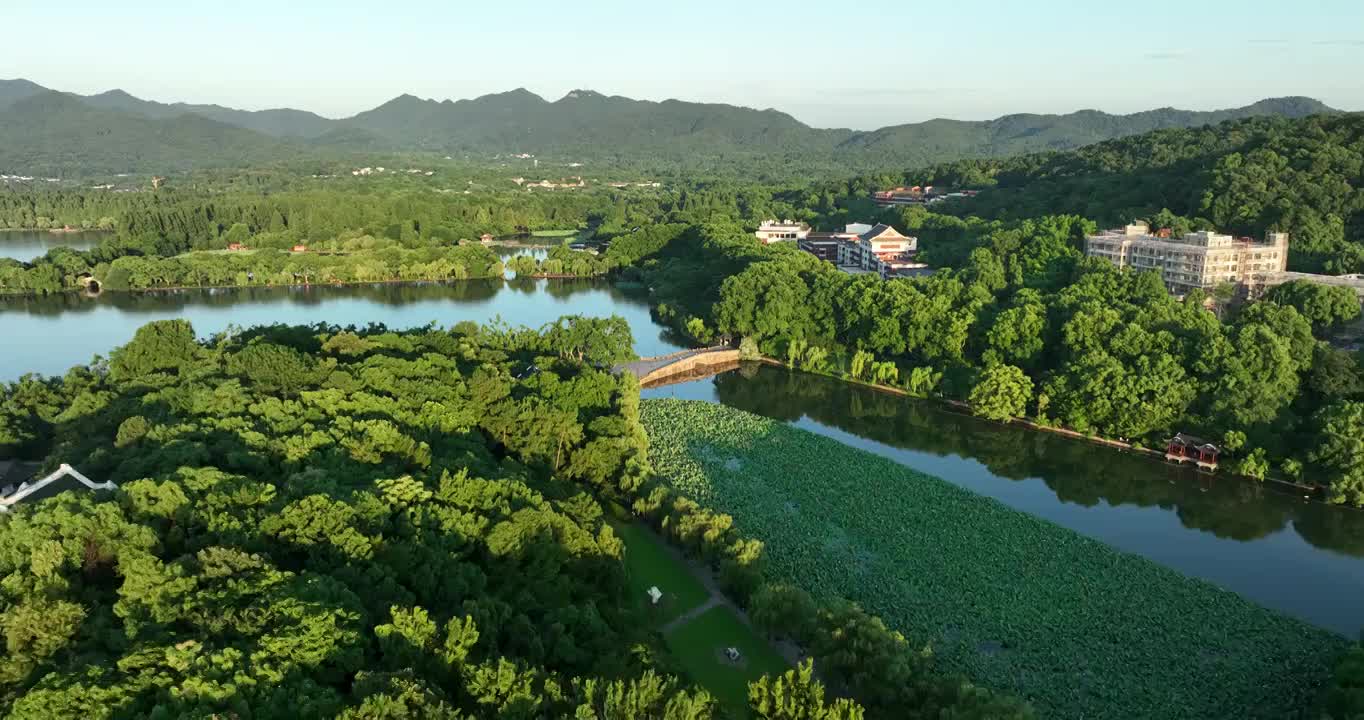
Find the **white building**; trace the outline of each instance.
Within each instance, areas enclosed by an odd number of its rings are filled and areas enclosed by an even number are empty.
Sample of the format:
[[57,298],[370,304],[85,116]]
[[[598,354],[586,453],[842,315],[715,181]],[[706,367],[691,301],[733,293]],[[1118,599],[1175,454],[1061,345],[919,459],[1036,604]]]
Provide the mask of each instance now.
[[792,242],[806,239],[812,230],[807,224],[794,222],[790,220],[782,221],[770,220],[763,222],[755,233],[755,237],[763,244],[767,245],[776,242]]
[[[914,262],[913,258],[917,251],[917,238],[903,235],[889,225],[879,224],[856,236],[856,241],[839,243],[837,264],[842,267],[878,273],[883,277],[926,268],[925,264]],[[849,225],[847,230],[860,229],[868,226],[862,225]]]
[[1183,295],[1194,289],[1209,290],[1227,281],[1249,289],[1257,275],[1283,272],[1286,268],[1289,236],[1285,233],[1269,233],[1263,242],[1206,231],[1188,233],[1182,238],[1173,237],[1167,228],[1153,234],[1146,223],[1135,223],[1120,229],[1109,230],[1086,239],[1086,255],[1107,260],[1119,268],[1129,267],[1138,270],[1154,270],[1160,273],[1165,284],[1172,293]]

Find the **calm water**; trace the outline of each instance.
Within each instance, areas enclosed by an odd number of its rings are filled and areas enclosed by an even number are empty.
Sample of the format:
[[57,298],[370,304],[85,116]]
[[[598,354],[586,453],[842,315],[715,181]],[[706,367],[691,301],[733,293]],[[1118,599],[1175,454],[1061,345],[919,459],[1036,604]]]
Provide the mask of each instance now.
[[99,243],[108,234],[103,232],[52,233],[47,231],[7,231],[0,231],[0,258],[11,258],[27,262],[43,255],[53,248],[65,246],[80,250],[90,249]]
[[[1364,513],[1310,502],[1253,484],[1209,476],[1079,441],[980,421],[933,405],[885,395],[830,379],[751,365],[718,377],[646,391],[646,396],[672,396],[717,402],[785,421],[877,453],[997,499],[1009,505],[1242,594],[1262,604],[1353,637],[1364,627]],[[155,319],[185,318],[204,336],[228,327],[272,323],[384,324],[396,328],[501,318],[512,325],[539,326],[564,314],[621,315],[631,324],[640,355],[664,354],[680,347],[649,315],[646,297],[596,281],[511,279],[442,284],[215,290],[0,300],[0,383],[29,372],[57,374],[128,341],[138,326]]]
[[787,422],[895,460],[1122,549],[1237,592],[1261,604],[1354,638],[1364,625],[1364,512],[1311,502],[1255,484],[1212,476],[1144,457],[1054,435],[990,423],[928,403],[894,397],[826,378],[755,364],[711,378],[643,391],[646,397],[675,397],[716,402]]
[[513,279],[446,283],[189,290],[145,293],[106,293],[94,298],[76,294],[39,298],[0,298],[0,382],[11,381],[30,371],[55,376],[129,341],[139,326],[157,319],[182,318],[190,321],[203,338],[234,325],[244,327],[270,323],[364,325],[380,322],[394,329],[418,327],[433,322],[445,328],[463,320],[486,321],[499,317],[510,324],[537,327],[564,315],[623,316],[633,329],[637,351],[645,355],[665,354],[680,348],[650,316],[646,297],[613,287],[603,281]]

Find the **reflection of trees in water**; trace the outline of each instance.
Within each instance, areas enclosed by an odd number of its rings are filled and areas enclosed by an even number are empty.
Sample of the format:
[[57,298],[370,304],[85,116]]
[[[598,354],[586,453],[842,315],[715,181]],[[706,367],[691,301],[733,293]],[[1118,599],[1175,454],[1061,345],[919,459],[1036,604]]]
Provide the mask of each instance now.
[[[502,279],[477,279],[473,280],[442,282],[382,283],[338,286],[324,285],[277,287],[205,288],[135,292],[107,292],[95,298],[73,293],[39,297],[0,298],[0,311],[16,310],[41,317],[55,317],[70,313],[92,312],[102,307],[112,307],[126,314],[164,314],[167,310],[178,311],[197,307],[218,308],[249,304],[281,304],[317,306],[339,299],[361,299],[376,304],[395,307],[426,301],[476,302],[491,299],[505,286]],[[533,294],[538,291],[533,280],[523,288],[512,281],[505,281],[507,286]]]
[[1327,548],[1353,556],[1364,556],[1364,532],[1360,529],[1364,521],[1364,511],[1345,508],[1314,502],[1295,502],[1297,515],[1293,525],[1298,534],[1314,546]]
[[1198,485],[1178,483],[1189,490],[1180,498],[1175,510],[1182,523],[1186,527],[1212,532],[1219,537],[1241,540],[1251,540],[1267,536],[1288,526],[1293,519],[1295,510],[1292,500],[1262,486],[1236,478],[1205,476],[1197,479]]
[[992,474],[1011,481],[1039,477],[1060,501],[1089,508],[1101,504],[1158,507],[1174,512],[1184,526],[1236,541],[1262,538],[1291,525],[1313,546],[1364,556],[1364,513],[1317,503],[1302,504],[1293,496],[1235,478],[1201,473],[1191,466],[1175,466],[1158,460],[1029,429],[997,425],[931,403],[898,397],[830,378],[754,365],[714,378],[717,397],[726,405],[788,422],[807,416],[821,423],[888,446],[941,456],[959,456],[981,462]]
[[584,291],[605,289],[609,286],[603,280],[588,278],[557,278],[538,281],[543,283],[544,292],[551,297],[558,299],[568,299],[575,295]]

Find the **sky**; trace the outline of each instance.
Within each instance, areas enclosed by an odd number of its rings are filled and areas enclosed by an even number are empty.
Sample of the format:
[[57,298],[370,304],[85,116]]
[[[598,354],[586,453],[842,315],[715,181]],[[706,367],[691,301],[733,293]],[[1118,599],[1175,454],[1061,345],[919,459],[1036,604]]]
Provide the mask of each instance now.
[[652,100],[674,99],[780,109],[813,126],[864,129],[941,117],[976,120],[1020,112],[1066,112],[1089,107],[1119,114],[1166,106],[1194,109],[1234,108],[1267,97],[1304,94],[1345,110],[1364,110],[1364,0],[899,0],[883,3],[813,0],[568,1],[357,0],[0,0],[0,22],[5,26],[0,78],[25,78],[51,88],[87,94],[117,88],[152,101],[214,103],[247,109],[292,106],[331,117],[348,117],[406,92],[424,98],[459,99],[524,87],[553,101],[577,88]]

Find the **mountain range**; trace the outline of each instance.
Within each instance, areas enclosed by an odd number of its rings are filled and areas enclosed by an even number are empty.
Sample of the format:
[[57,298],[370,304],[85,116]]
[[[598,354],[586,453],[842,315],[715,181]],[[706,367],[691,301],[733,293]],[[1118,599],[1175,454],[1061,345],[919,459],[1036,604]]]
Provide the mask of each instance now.
[[115,172],[169,173],[209,167],[229,167],[355,151],[422,151],[481,154],[514,153],[591,158],[652,156],[658,158],[724,157],[736,161],[757,156],[843,162],[853,171],[913,167],[966,158],[1006,156],[1045,150],[1062,150],[1161,128],[1196,126],[1257,115],[1297,117],[1334,111],[1319,101],[1301,97],[1268,99],[1240,108],[1207,112],[1163,108],[1124,116],[1088,110],[1062,115],[1018,114],[987,121],[933,120],[866,131],[813,128],[780,111],[671,100],[656,103],[578,89],[553,102],[523,89],[457,101],[435,101],[404,95],[346,119],[331,119],[293,108],[248,111],[213,105],[154,102],[117,90],[87,96],[55,91],[23,79],[0,81],[0,172],[73,175]]

